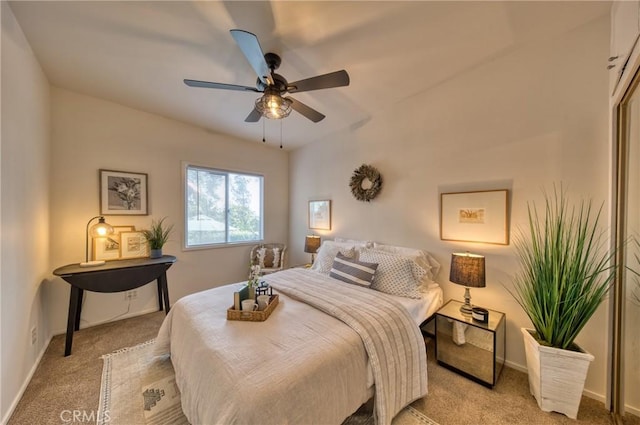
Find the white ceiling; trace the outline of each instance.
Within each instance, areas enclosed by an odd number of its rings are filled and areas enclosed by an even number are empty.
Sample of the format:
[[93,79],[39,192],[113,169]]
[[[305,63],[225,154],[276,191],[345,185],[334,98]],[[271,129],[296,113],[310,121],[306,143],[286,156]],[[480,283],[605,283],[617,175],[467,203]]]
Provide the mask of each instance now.
[[[327,118],[315,124],[295,112],[282,121],[284,149],[292,149],[349,128],[357,128],[408,97],[428,95],[430,89],[535,39],[554,37],[609,13],[610,2],[381,2],[303,1],[297,2],[139,1],[14,1],[9,4],[52,85],[193,124],[211,131],[228,134],[258,142],[262,139],[263,123],[245,123],[244,119],[252,109],[258,93],[192,88],[183,84],[183,78],[251,86],[255,84],[256,76],[229,33],[229,29],[240,28],[257,34],[264,52],[275,52],[283,58],[278,73],[293,81],[346,68],[351,78],[351,86],[296,94],[295,98],[325,114]],[[280,144],[280,122],[266,120],[267,143],[276,147]]]

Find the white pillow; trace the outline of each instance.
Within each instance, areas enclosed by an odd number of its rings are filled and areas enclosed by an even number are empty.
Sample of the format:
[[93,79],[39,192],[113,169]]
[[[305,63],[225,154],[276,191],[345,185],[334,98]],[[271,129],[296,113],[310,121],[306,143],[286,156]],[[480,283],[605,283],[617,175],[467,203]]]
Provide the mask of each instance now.
[[321,245],[311,269],[324,274],[328,275],[332,267],[334,260],[338,252],[349,258],[356,258],[355,248],[353,244],[339,243],[326,240]]
[[372,263],[378,263],[378,267],[374,276],[371,288],[389,294],[418,299],[422,298],[418,288],[419,284],[425,276],[427,272],[411,258],[404,256],[379,250],[365,248],[361,250],[359,260]]
[[355,247],[363,247],[372,248],[374,243],[371,241],[362,240],[348,239],[338,237],[334,237],[334,242],[341,243],[345,243],[353,245]]
[[374,249],[396,254],[408,257],[412,259],[427,272],[426,277],[431,281],[435,280],[440,268],[440,264],[427,252],[419,249],[374,243]]

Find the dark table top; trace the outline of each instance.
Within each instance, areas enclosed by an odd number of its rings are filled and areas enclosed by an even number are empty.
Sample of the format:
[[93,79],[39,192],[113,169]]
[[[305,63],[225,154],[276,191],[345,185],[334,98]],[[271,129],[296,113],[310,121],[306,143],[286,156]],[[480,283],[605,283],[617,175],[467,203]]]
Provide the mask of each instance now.
[[69,264],[58,268],[53,271],[54,275],[58,276],[78,274],[84,273],[101,272],[110,270],[114,270],[126,268],[141,267],[158,264],[175,263],[177,260],[175,256],[168,255],[164,255],[159,258],[142,258],[108,261],[104,264],[99,266],[85,267],[81,267],[79,263]]

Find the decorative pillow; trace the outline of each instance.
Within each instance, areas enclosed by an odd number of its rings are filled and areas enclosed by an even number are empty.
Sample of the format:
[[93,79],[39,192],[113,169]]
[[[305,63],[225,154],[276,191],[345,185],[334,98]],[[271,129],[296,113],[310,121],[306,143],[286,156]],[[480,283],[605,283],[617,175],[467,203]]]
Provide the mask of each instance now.
[[324,241],[319,250],[311,269],[324,274],[328,275],[332,267],[334,259],[339,252],[349,258],[355,258],[356,254],[354,246],[349,244],[336,243],[332,241]]
[[374,249],[383,251],[408,257],[412,259],[427,272],[428,281],[434,280],[438,273],[440,268],[440,265],[428,252],[418,249],[399,246],[389,245],[374,243]]
[[265,262],[266,252],[266,248],[262,247],[257,250],[257,255],[260,268],[265,268]]
[[411,298],[420,299],[421,295],[418,289],[419,282],[426,276],[426,271],[413,260],[407,257],[394,254],[383,251],[370,249],[363,249],[360,254],[360,261],[378,263],[378,265],[371,288],[386,293]]
[[338,252],[334,260],[329,276],[347,283],[365,287],[369,287],[371,284],[375,274],[378,264],[358,261],[345,256]]
[[278,268],[280,265],[281,256],[280,255],[280,248],[276,247],[274,248],[273,249],[273,262],[272,267],[274,268]]

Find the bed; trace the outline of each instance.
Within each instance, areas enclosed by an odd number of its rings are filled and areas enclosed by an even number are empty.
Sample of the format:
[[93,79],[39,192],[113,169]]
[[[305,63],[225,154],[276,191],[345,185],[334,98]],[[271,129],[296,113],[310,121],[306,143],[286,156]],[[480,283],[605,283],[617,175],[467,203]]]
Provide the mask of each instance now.
[[[313,269],[294,268],[268,275],[264,278],[279,296],[279,304],[265,322],[228,321],[225,310],[232,304],[233,294],[243,283],[222,286],[182,298],[172,308],[159,332],[155,349],[157,354],[170,353],[185,415],[192,424],[268,423],[281,424],[317,423],[341,423],[374,395],[374,416],[378,424],[390,424],[392,419],[403,407],[427,393],[426,353],[419,325],[442,305],[442,290],[429,278],[412,281],[413,297],[400,296],[345,282],[335,277],[337,253],[353,255],[353,263],[380,254],[382,250],[324,242]],[[396,269],[384,267],[376,271],[379,278],[385,271],[397,275]],[[394,253],[393,258],[408,256]]]

